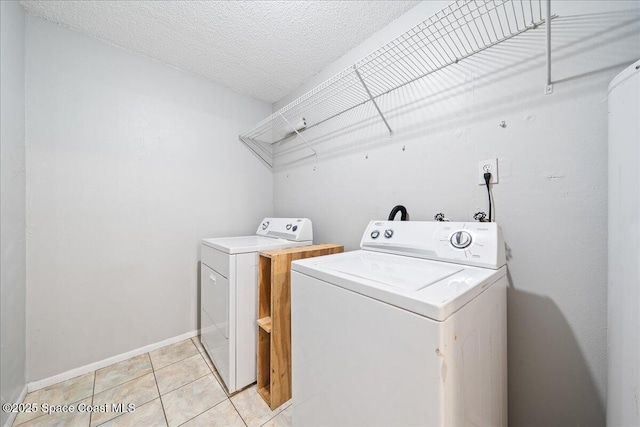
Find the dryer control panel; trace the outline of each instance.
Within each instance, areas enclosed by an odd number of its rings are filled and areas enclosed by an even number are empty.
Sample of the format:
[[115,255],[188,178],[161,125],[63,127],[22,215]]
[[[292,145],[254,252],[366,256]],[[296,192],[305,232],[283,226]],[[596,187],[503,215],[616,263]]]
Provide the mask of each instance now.
[[500,227],[495,223],[461,222],[409,221],[371,221],[364,234],[360,245],[363,250],[368,250],[456,263],[487,268],[497,269],[506,264],[504,243]]
[[312,225],[311,220],[307,218],[264,218],[258,227],[256,234],[269,237],[281,238],[294,241],[313,241]]

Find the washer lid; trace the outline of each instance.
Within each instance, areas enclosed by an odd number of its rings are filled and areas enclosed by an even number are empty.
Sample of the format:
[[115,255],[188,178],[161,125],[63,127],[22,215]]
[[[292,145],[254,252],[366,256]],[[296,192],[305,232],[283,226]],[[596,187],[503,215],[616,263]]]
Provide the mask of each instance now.
[[506,274],[506,266],[496,270],[422,259],[397,255],[358,250],[344,253],[296,261],[292,262],[292,270],[424,316],[437,321],[443,321],[481,293],[497,280]]
[[343,257],[321,265],[328,269],[343,274],[378,282],[384,285],[404,290],[415,291],[419,290],[463,270],[463,266],[440,263],[424,262],[406,257],[396,257],[391,263],[386,257],[375,254],[368,254],[364,252],[350,257]]
[[312,241],[293,241],[285,239],[260,236],[255,235],[253,236],[245,236],[221,238],[202,239],[202,243],[205,245],[229,254],[245,253],[284,248],[310,245]]

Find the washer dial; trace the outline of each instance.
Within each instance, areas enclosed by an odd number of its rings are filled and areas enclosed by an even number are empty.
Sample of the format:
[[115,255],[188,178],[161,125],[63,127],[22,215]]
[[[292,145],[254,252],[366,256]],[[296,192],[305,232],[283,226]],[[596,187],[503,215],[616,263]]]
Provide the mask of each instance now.
[[450,240],[451,245],[455,248],[459,249],[463,249],[468,247],[472,242],[472,237],[468,232],[464,231],[457,231],[451,235]]

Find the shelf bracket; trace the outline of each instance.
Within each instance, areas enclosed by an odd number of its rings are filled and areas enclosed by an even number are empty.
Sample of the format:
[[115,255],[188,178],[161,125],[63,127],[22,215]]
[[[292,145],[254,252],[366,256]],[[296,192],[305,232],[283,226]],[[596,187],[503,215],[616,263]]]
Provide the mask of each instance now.
[[553,85],[551,77],[551,18],[551,0],[546,0],[546,39],[546,52],[547,80],[545,90],[545,94],[548,95],[553,93]]
[[311,146],[305,138],[301,134],[295,126],[290,123],[282,113],[279,113],[280,116],[294,131],[302,140],[309,149],[313,152],[313,157],[314,155],[317,159],[317,153]]
[[388,130],[390,138],[393,134],[393,132],[379,107],[371,93],[360,73],[356,66],[354,64],[353,69],[358,77],[369,97],[376,109]]
[[[239,140],[251,151],[267,166],[270,168],[273,168],[273,163],[271,162],[257,150],[254,147],[250,142],[241,136],[239,136]],[[259,144],[255,143],[257,147],[261,148],[264,152],[264,148],[260,147]]]

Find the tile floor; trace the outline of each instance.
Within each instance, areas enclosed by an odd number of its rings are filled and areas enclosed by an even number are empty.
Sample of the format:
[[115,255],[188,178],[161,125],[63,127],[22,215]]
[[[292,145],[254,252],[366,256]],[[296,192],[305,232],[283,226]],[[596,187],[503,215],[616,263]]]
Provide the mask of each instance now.
[[[219,376],[197,338],[193,338],[152,351],[98,370],[28,394],[23,403],[58,405],[73,405],[75,412],[48,414],[40,412],[19,414],[12,425],[21,427],[48,426],[93,427],[146,426],[192,427],[201,426],[291,427],[291,409],[289,401],[272,412],[257,393],[255,385],[229,397],[223,389]],[[112,403],[134,404],[134,412],[112,411]],[[109,407],[110,412],[81,412],[76,409],[85,407]]]

